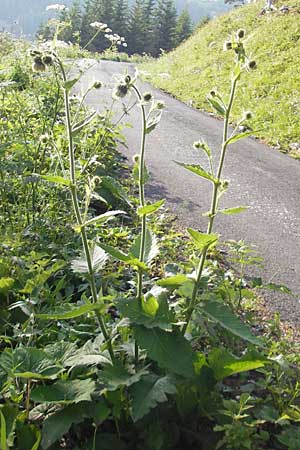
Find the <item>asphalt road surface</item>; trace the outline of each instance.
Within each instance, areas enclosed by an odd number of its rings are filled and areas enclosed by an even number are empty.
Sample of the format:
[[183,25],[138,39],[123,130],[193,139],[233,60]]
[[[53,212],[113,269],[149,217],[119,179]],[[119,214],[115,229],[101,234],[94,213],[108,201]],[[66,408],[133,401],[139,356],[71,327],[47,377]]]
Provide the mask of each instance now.
[[[300,323],[300,305],[299,301],[300,283],[300,163],[260,143],[254,139],[246,139],[230,147],[225,164],[224,177],[230,181],[230,187],[220,203],[224,208],[246,205],[250,208],[242,214],[231,216],[219,215],[216,221],[215,231],[221,234],[223,240],[231,239],[242,240],[252,245],[264,260],[264,269],[251,271],[251,275],[261,275],[266,283],[271,282],[288,286],[294,292],[295,296],[267,291],[264,295],[271,311],[279,311],[281,318],[296,323]],[[201,215],[209,209],[211,194],[211,183],[196,176],[175,164],[174,160],[189,163],[203,163],[203,156],[192,147],[193,142],[203,137],[217,155],[219,151],[223,125],[221,121],[196,110],[156,89],[140,82],[143,92],[152,92],[156,99],[164,100],[166,107],[160,125],[147,139],[147,153],[146,162],[151,175],[151,180],[147,190],[148,199],[166,199],[166,204],[177,217],[183,227],[189,226],[205,231],[207,219]],[[97,79],[103,82],[103,88],[91,92],[87,98],[87,104],[101,112],[112,103],[111,93],[115,78],[127,71],[132,74],[135,67],[122,63],[104,61],[93,65],[82,79],[80,89],[84,89]],[[131,164],[132,158],[139,150],[141,120],[139,107],[135,107],[130,113],[123,118],[123,122],[133,124],[132,128],[124,128],[128,146],[120,149]],[[114,121],[122,115],[123,108],[121,102],[114,106]],[[133,96],[125,101],[131,105],[134,100]]]

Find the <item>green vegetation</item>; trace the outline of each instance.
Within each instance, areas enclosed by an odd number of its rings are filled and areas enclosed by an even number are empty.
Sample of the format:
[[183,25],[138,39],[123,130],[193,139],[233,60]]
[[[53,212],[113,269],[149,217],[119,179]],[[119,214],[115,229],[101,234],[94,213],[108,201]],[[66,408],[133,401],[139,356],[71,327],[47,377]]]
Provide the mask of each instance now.
[[[168,51],[172,49],[191,35],[193,27],[188,11],[184,10],[177,18],[177,11],[173,0],[136,0],[129,9],[127,0],[87,0],[81,8],[79,0],[75,0],[70,8],[63,9],[58,16],[62,24],[57,37],[67,42],[80,43],[83,47],[95,52],[102,52],[114,44],[115,48],[129,54],[144,54],[157,56],[163,51]],[[52,19],[41,25],[38,35],[44,39],[52,39],[56,28],[56,21]],[[94,36],[94,29],[97,24],[104,24],[103,30],[107,34]]]
[[[232,109],[250,61],[244,49],[244,30],[232,36],[230,55],[234,62],[228,99],[212,90],[208,101],[224,118],[224,131],[218,167],[214,167],[211,149],[203,140],[195,143],[201,165],[180,164],[212,185],[211,209],[207,215],[207,234],[190,228],[185,237],[172,231],[161,200],[150,204],[144,190],[150,176],[145,163],[149,134],[155,131],[164,110],[164,104],[138,88],[137,80],[128,74],[117,81],[113,94],[115,100],[125,101],[129,92],[134,96],[141,115],[142,128],[139,154],[135,157],[131,177],[117,150],[117,143],[123,140],[121,131],[113,122],[112,110],[103,110],[99,114],[86,108],[83,102],[87,93],[97,89],[101,97],[101,82],[96,81],[79,97],[71,93],[83,74],[74,61],[65,58],[55,39],[50,46],[30,49],[1,35],[0,204],[0,448],[19,450],[142,450],[299,450],[300,395],[298,346],[281,338],[278,317],[268,324],[261,324],[253,313],[256,300],[254,287],[259,288],[258,279],[250,287],[243,278],[245,266],[258,262],[251,250],[241,242],[228,244],[231,258],[240,269],[237,273],[225,268],[216,247],[221,238],[212,231],[218,215],[243,213],[244,207],[222,210],[221,200],[229,187],[222,173],[230,145],[248,135],[228,128]],[[273,284],[265,288],[284,289]]]
[[[186,102],[193,100],[193,105],[200,109],[211,111],[207,98],[210,89],[223,90],[228,87],[228,80],[231,69],[230,54],[222,51],[224,41],[231,39],[232,29],[244,28],[247,33],[246,47],[248,54],[255,56],[257,63],[257,70],[253,73],[246,74],[241,83],[239,96],[233,111],[233,121],[237,122],[244,109],[252,111],[254,116],[251,125],[254,130],[263,130],[255,133],[268,143],[299,157],[299,150],[290,150],[290,143],[300,143],[299,121],[300,95],[299,91],[300,77],[298,67],[300,60],[299,38],[300,32],[298,3],[294,1],[284,2],[290,9],[288,13],[275,12],[259,16],[262,6],[261,2],[237,8],[225,15],[207,23],[198,30],[195,35],[173,52],[165,55],[157,61],[146,64],[142,68],[146,73],[147,79],[157,86]],[[277,7],[281,6],[283,2],[278,2]]]

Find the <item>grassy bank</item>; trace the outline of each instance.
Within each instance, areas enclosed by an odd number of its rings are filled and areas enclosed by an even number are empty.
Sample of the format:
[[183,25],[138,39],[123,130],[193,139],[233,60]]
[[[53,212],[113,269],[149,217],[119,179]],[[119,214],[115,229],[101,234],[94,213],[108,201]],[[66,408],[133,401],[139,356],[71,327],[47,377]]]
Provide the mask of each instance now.
[[[296,2],[284,2],[291,10],[287,13],[275,12],[265,15],[259,15],[262,8],[262,2],[240,7],[206,24],[190,39],[173,52],[165,55],[158,60],[143,65],[142,69],[146,74],[147,80],[185,102],[193,101],[193,105],[200,109],[211,111],[206,98],[212,86],[221,92],[228,92],[228,83],[231,66],[231,52],[223,52],[224,41],[229,40],[233,29],[245,28],[247,35],[246,45],[248,54],[254,55],[258,66],[256,72],[244,76],[240,88],[240,93],[233,112],[233,119],[238,120],[243,110],[251,110],[255,116],[251,123],[254,129],[264,129],[258,135],[269,144],[279,147],[283,151],[287,151],[300,159],[300,150],[296,150],[290,144],[300,142],[299,116],[300,102],[300,74],[297,68],[300,61],[300,49],[299,45],[300,31],[299,13]],[[278,9],[284,3],[278,2]]]

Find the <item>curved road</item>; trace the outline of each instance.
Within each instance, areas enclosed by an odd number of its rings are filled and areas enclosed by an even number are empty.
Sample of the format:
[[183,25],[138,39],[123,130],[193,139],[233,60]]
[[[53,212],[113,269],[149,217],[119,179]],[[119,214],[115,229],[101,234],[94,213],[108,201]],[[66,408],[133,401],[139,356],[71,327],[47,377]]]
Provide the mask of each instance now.
[[[300,306],[298,294],[300,290],[300,163],[260,143],[254,139],[246,139],[230,147],[225,165],[224,176],[230,180],[230,188],[221,201],[222,208],[246,205],[250,207],[248,211],[234,216],[218,216],[215,230],[221,234],[223,240],[229,239],[242,240],[254,246],[257,251],[264,259],[264,269],[252,271],[251,275],[263,275],[264,281],[287,285],[297,295],[293,297],[282,293],[267,291],[264,296],[271,311],[279,311],[282,319],[300,324]],[[193,109],[181,102],[146,84],[139,83],[144,92],[151,90],[156,98],[164,101],[166,105],[161,124],[147,139],[147,165],[151,175],[151,179],[147,194],[154,199],[165,198],[170,210],[177,215],[181,224],[199,229],[206,230],[206,219],[202,216],[203,212],[208,211],[211,194],[211,183],[196,176],[175,164],[174,160],[192,163],[199,163],[205,161],[200,153],[193,149],[192,144],[201,137],[205,139],[215,153],[219,151],[222,132],[222,122],[203,113]],[[128,64],[104,61],[94,65],[81,80],[81,90],[97,79],[103,81],[103,88],[97,91],[93,90],[87,98],[87,103],[99,111],[103,111],[104,107],[111,104],[111,90],[114,83],[113,77],[124,74],[127,69],[132,74],[134,68]],[[120,149],[130,162],[134,154],[138,153],[140,134],[140,115],[139,108],[134,108],[122,122],[132,124],[134,128],[126,128],[127,148]],[[115,118],[119,117],[122,111],[121,103],[115,109]],[[133,97],[125,100],[129,104],[133,102]]]

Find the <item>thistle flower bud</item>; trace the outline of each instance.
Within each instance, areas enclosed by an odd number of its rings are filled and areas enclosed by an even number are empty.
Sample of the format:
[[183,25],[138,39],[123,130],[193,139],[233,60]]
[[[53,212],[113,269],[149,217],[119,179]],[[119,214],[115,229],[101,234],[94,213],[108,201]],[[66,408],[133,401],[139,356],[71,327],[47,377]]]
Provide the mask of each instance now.
[[205,147],[205,143],[201,140],[199,140],[193,143],[193,148],[196,150],[203,149]]
[[125,83],[127,84],[131,83],[132,79],[130,75],[126,75],[125,78]]
[[151,93],[150,92],[146,92],[148,93],[143,94],[143,101],[148,103],[149,102],[151,101],[153,97]]
[[98,90],[99,89],[102,87],[102,82],[100,81],[95,81],[93,85],[93,88]]
[[42,58],[42,62],[47,66],[48,64],[48,66],[52,66],[54,62],[53,57],[50,55],[46,55]]
[[241,39],[245,37],[245,31],[244,29],[240,29],[237,31],[237,35],[238,39]]
[[161,110],[165,108],[165,103],[162,101],[158,101],[155,103],[155,107],[157,110]]
[[248,68],[251,70],[253,70],[257,68],[257,64],[255,60],[252,60],[248,62]]
[[233,48],[232,43],[231,41],[225,41],[223,46],[223,50],[226,51],[231,50]]
[[215,90],[211,90],[209,94],[211,97],[216,97],[217,94]]
[[140,155],[136,154],[132,157],[134,163],[140,162],[139,161],[139,156]]
[[46,68],[45,64],[43,63],[41,58],[40,57],[36,57],[32,65],[32,70],[35,72],[45,72]]
[[31,49],[29,52],[29,54],[31,57],[40,56],[41,56],[41,52],[38,50]]
[[48,133],[44,133],[46,134],[41,135],[39,139],[39,142],[42,144],[47,144],[49,142],[50,138],[50,137]]
[[253,115],[251,111],[248,111],[244,112],[243,116],[243,120],[251,120],[253,116]]
[[128,94],[129,88],[128,84],[123,84],[125,83],[120,82],[116,87],[113,93],[113,97],[118,98],[123,98]]

